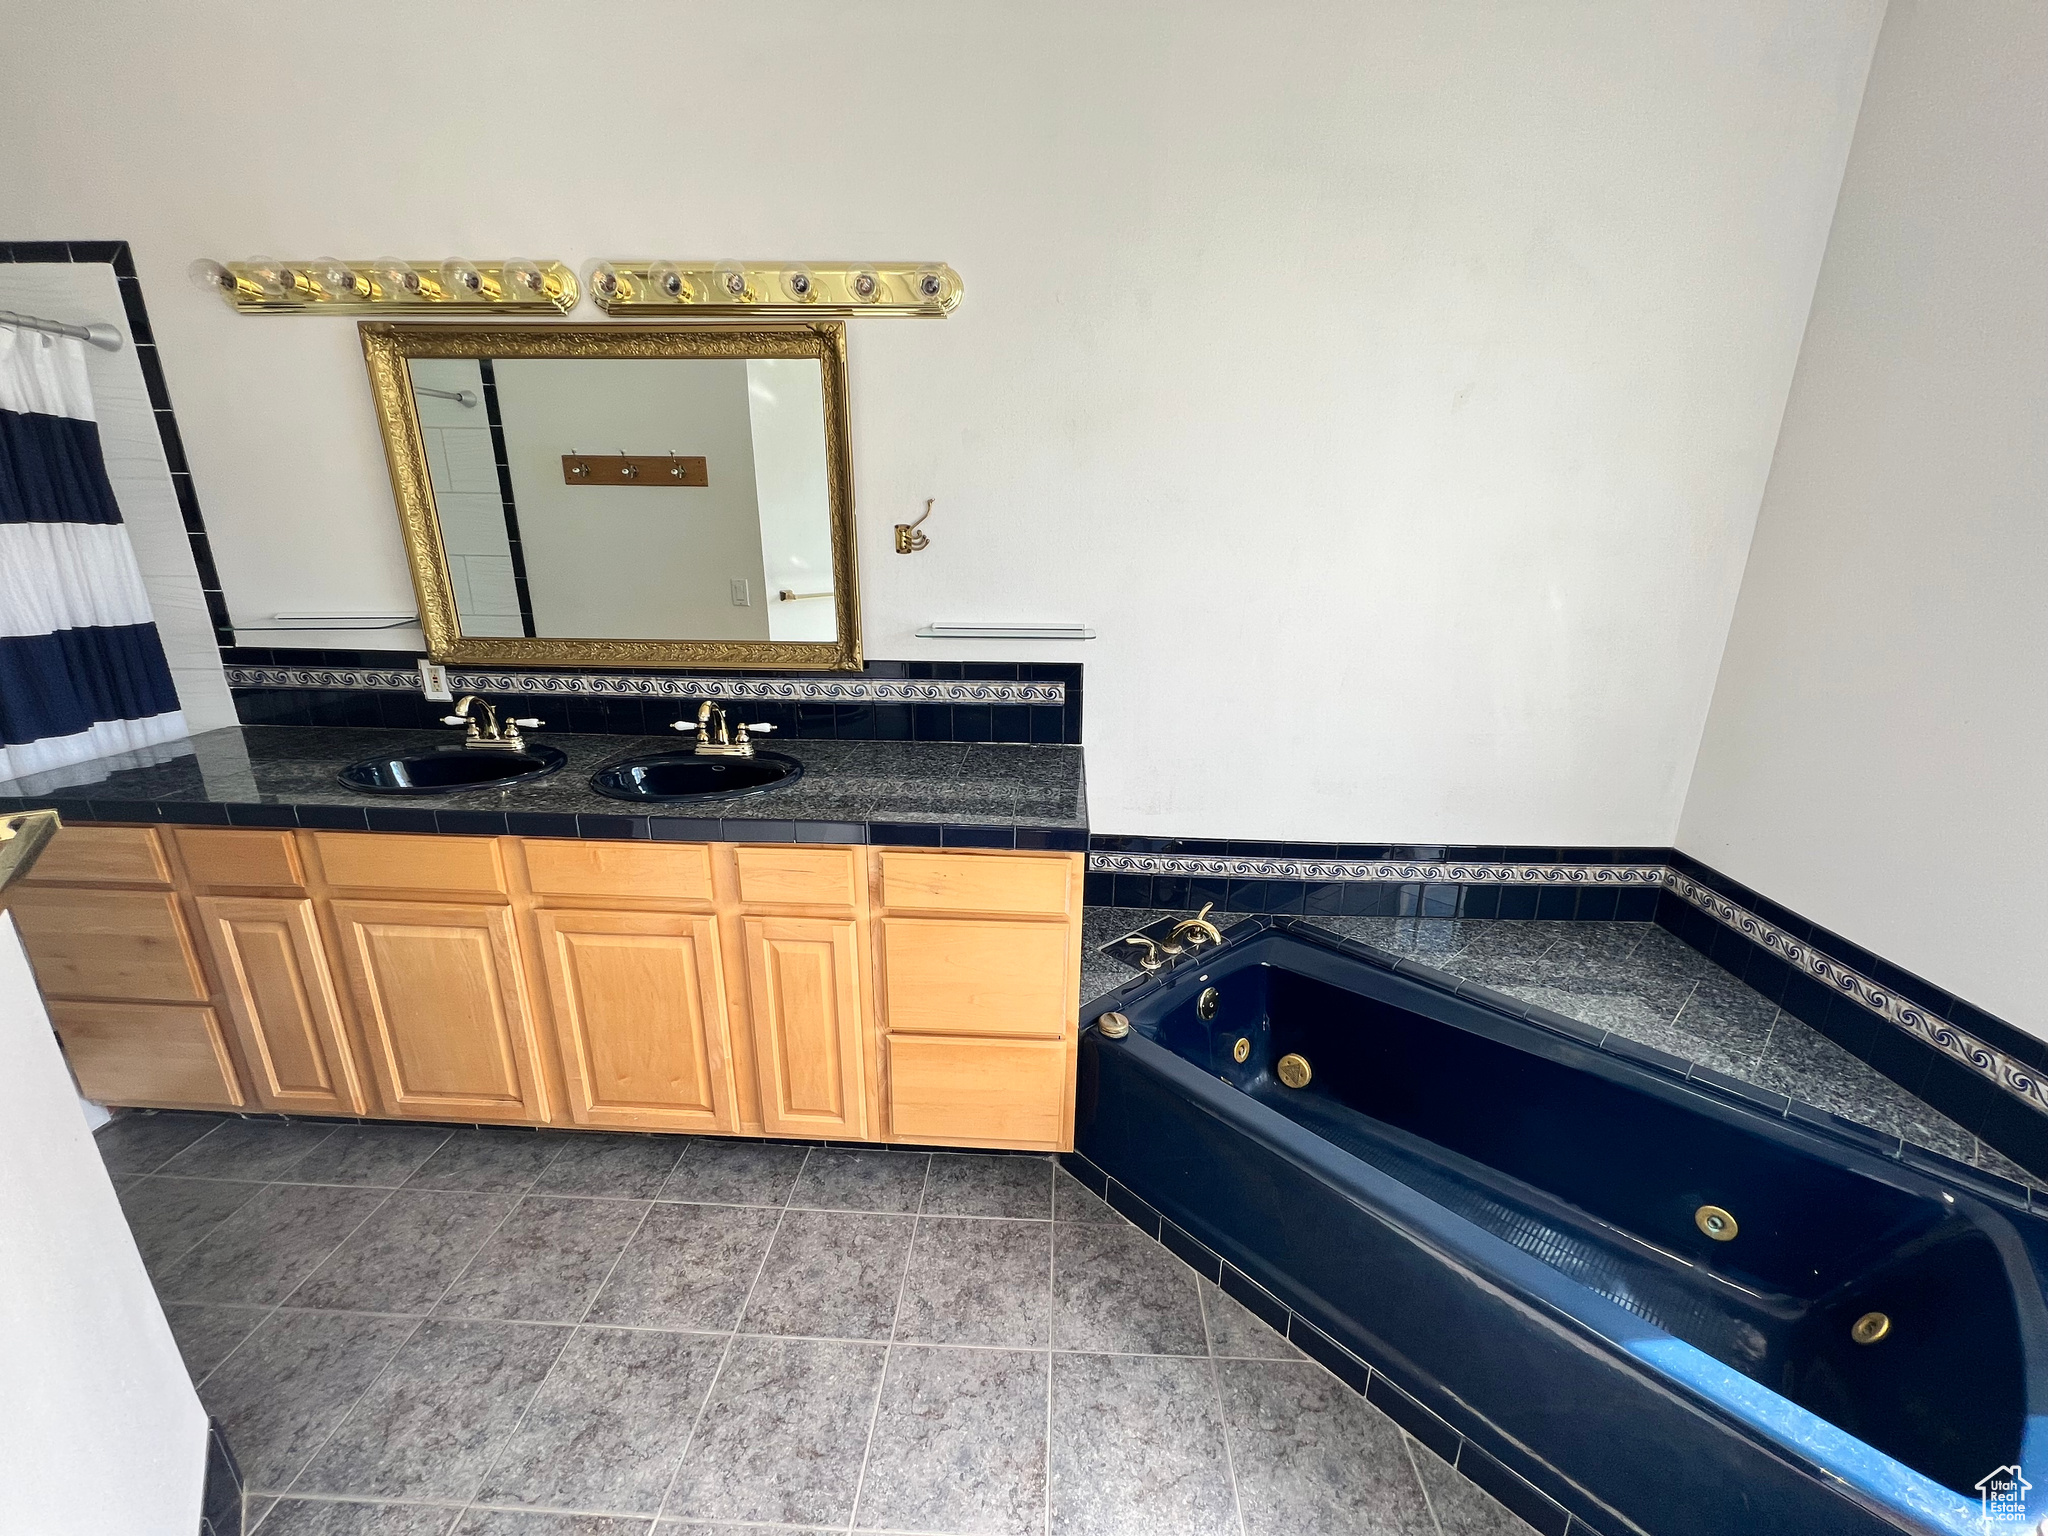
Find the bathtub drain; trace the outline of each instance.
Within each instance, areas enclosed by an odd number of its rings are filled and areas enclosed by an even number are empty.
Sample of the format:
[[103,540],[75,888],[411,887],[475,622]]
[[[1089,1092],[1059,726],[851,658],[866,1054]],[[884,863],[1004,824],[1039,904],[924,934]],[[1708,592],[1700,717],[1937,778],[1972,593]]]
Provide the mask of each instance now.
[[1290,1053],[1281,1057],[1277,1064],[1277,1074],[1284,1085],[1293,1089],[1304,1088],[1309,1082],[1313,1073],[1309,1062],[1299,1054]]

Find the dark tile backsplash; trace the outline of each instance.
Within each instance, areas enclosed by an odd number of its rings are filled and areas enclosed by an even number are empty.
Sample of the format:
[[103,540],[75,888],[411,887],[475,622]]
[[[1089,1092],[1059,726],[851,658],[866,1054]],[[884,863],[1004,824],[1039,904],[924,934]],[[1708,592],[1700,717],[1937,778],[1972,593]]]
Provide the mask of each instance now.
[[[1065,705],[1003,705],[944,703],[747,701],[727,707],[776,726],[776,734],[789,739],[1080,744],[1082,728],[1082,665],[1078,663],[961,663],[869,661],[858,675],[868,679],[1059,682],[1065,686]],[[390,691],[239,687],[232,690],[240,723],[253,725],[371,726],[425,729],[437,725],[450,706],[428,701],[415,690]],[[659,734],[690,711],[679,699],[576,695],[490,694],[504,712],[542,717],[552,733]],[[348,668],[412,671],[417,651],[231,647],[222,649],[223,665]],[[640,674],[624,668],[605,671],[676,678],[703,675],[852,680],[855,674],[762,672],[709,668]]]

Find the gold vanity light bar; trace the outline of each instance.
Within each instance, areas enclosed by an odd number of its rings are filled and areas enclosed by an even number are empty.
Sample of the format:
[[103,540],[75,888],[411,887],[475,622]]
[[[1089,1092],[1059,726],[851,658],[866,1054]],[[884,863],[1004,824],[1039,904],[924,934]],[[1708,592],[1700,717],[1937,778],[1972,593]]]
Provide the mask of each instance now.
[[488,309],[495,312],[567,314],[579,303],[580,290],[575,271],[561,262],[513,258],[486,260],[335,259],[284,260],[261,257],[226,263],[201,258],[187,270],[194,285],[220,296],[233,309],[246,314],[385,313],[407,310]]
[[957,272],[943,263],[852,263],[653,261],[605,260],[592,265],[587,276],[591,296],[606,313],[615,316],[672,315],[680,311],[725,316],[885,315],[942,318],[957,308],[965,288]]

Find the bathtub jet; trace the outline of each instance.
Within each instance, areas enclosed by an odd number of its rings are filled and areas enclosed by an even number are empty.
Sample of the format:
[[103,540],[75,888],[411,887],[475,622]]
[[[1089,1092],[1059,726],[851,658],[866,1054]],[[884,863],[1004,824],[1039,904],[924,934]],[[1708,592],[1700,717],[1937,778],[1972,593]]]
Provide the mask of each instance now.
[[1982,1534],[1995,1482],[2008,1499],[1993,1530],[2029,1530],[2048,1510],[2047,1222],[1995,1183],[1931,1155],[1902,1162],[1878,1138],[1790,1113],[1753,1090],[1688,1077],[1683,1063],[1597,1044],[1601,1031],[1284,918],[1239,925],[1225,948],[1091,1004],[1127,1016],[1128,1032],[1089,1030],[1083,1040],[1076,1148],[1100,1169],[1594,1530],[1677,1536],[1803,1536],[1900,1531]]

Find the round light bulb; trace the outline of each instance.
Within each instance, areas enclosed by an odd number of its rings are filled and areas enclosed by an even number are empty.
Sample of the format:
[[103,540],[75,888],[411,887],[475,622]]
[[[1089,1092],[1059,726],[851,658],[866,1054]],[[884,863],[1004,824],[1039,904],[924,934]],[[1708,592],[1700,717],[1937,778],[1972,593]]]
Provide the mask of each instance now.
[[879,302],[883,295],[883,286],[879,274],[872,269],[860,267],[847,275],[847,287],[850,297],[856,302],[866,304]]
[[317,258],[311,265],[311,276],[316,286],[325,297],[336,300],[347,300],[357,298],[358,282],[357,274],[345,263],[334,257]]
[[278,297],[295,285],[294,274],[275,258],[255,256],[243,263],[241,276],[252,283],[267,296]]
[[586,282],[593,296],[602,307],[618,301],[627,289],[627,284],[613,262],[599,261],[590,266],[586,274]]
[[779,283],[785,298],[794,303],[810,303],[816,300],[817,287],[814,276],[807,266],[798,264],[785,269],[780,275]]
[[374,264],[370,274],[378,298],[402,302],[422,300],[426,296],[426,280],[408,263],[398,258],[381,258]]
[[954,293],[954,281],[950,272],[942,266],[929,265],[919,269],[913,278],[913,287],[919,299],[929,305],[941,305]]
[[187,270],[187,276],[193,286],[232,304],[237,288],[237,281],[233,273],[223,264],[207,258],[201,258],[192,262]]
[[692,303],[697,297],[695,286],[685,272],[673,262],[664,261],[652,265],[649,270],[649,282],[654,291],[669,300],[681,303]]
[[462,299],[477,299],[483,296],[484,278],[473,262],[459,258],[453,258],[443,262],[441,270],[444,282],[455,298]]
[[721,261],[715,268],[714,286],[718,301],[726,303],[745,303],[751,300],[747,276],[744,266],[736,261]]
[[504,286],[520,298],[545,298],[546,275],[535,261],[522,258],[510,258],[501,264],[501,279]]

